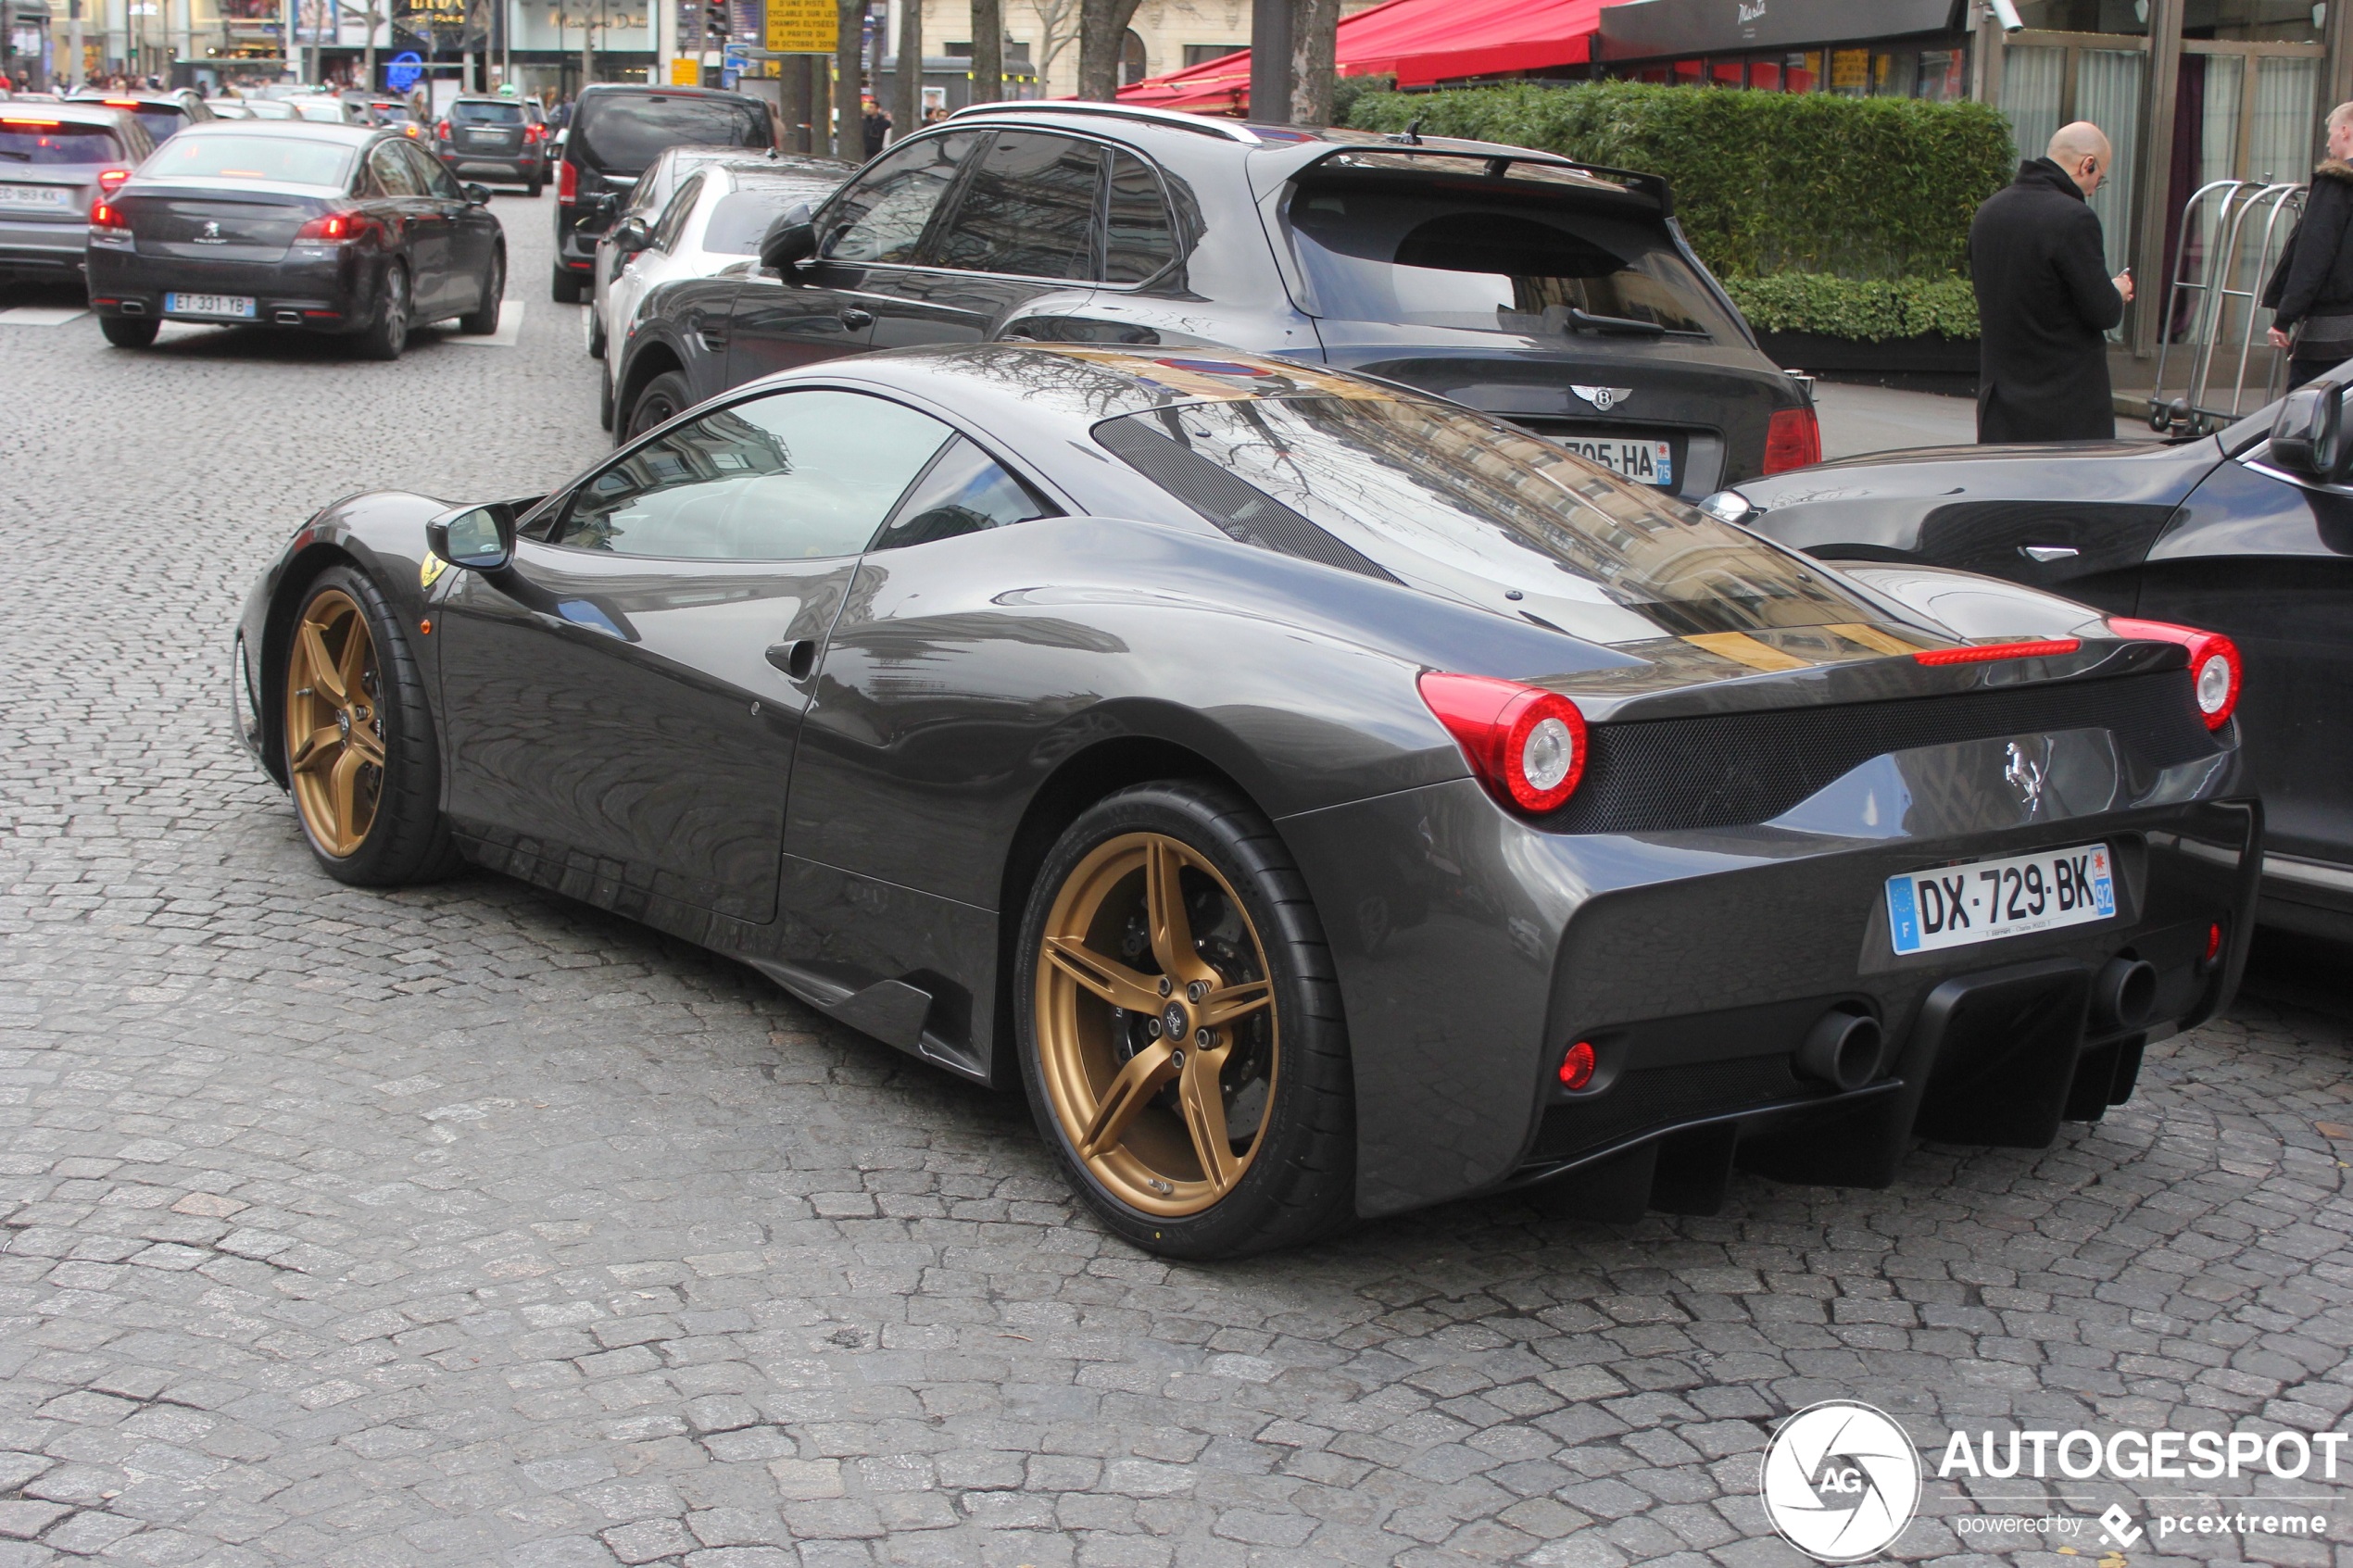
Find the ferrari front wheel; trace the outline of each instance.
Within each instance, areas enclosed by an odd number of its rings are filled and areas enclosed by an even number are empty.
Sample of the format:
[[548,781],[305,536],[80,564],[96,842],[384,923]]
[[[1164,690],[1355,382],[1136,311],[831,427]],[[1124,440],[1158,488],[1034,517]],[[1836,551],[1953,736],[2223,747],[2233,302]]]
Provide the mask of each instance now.
[[1176,781],[1121,790],[1083,813],[1049,853],[1026,911],[1016,1013],[1022,1067],[1035,1117],[1074,1184],[1114,1229],[1147,1250],[1187,1258],[1231,1257],[1303,1243],[1343,1224],[1353,1211],[1353,1097],[1344,1023],[1329,954],[1304,884],[1268,820],[1218,786]]
[[320,574],[304,590],[287,637],[280,729],[284,772],[313,855],[332,877],[355,885],[384,885],[428,880],[452,870],[458,858],[440,815],[431,721],[423,684],[403,630],[376,586],[359,571],[338,565]]

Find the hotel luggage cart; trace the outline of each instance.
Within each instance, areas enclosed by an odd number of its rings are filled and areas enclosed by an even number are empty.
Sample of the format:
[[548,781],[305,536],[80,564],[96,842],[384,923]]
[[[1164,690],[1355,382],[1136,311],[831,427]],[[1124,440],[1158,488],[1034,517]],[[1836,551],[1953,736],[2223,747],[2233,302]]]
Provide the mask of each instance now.
[[[2184,206],[2172,263],[2147,420],[2154,432],[2195,437],[2210,433],[2276,397],[2284,377],[2286,356],[2270,349],[2260,395],[2250,397],[2247,381],[2259,320],[2269,318],[2258,300],[2303,208],[2305,184],[2225,180],[2201,186]],[[2188,358],[2183,391],[2169,398],[2167,374],[2177,334]],[[2184,271],[2194,242],[2202,235],[2208,241],[2195,280]]]

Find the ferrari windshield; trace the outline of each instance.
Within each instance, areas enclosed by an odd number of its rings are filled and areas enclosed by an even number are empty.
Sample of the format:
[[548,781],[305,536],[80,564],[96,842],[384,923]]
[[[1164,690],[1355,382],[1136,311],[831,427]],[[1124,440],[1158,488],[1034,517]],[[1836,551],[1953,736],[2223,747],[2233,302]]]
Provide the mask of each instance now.
[[[1373,395],[1235,399],[1179,406],[1125,416],[1097,426],[1097,441],[1234,537],[1337,564],[1352,554],[1390,575],[1518,613],[1589,639],[1605,642],[1856,623],[1881,613],[1793,555],[1508,425],[1440,404]],[[1293,545],[1311,526],[1329,541],[1322,549]]]

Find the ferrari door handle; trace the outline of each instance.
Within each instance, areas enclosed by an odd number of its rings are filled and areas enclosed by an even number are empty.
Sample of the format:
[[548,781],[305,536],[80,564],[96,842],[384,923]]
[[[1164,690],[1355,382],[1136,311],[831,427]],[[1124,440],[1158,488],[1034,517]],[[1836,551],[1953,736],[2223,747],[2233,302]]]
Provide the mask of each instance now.
[[765,658],[770,664],[796,682],[807,679],[814,669],[817,648],[815,640],[803,638],[786,641],[770,646],[766,651]]
[[2020,546],[2020,552],[2024,556],[2039,563],[2050,563],[2077,557],[2080,553],[2077,548],[2066,546],[2024,545]]
[[872,312],[857,307],[849,307],[840,312],[839,320],[844,328],[852,331],[861,331],[874,324],[875,318]]

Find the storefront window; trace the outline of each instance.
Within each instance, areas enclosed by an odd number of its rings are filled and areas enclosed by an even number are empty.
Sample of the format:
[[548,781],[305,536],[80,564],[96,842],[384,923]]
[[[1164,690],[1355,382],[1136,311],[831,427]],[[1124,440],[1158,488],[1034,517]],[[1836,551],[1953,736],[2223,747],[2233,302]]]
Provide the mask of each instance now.
[[1809,93],[1818,90],[1822,61],[1819,50],[1786,55],[1783,59],[1784,90],[1795,93]]
[[1873,91],[1875,95],[1906,97],[1916,96],[1921,57],[1916,51],[1901,50],[1876,55],[1873,63]]
[[2248,41],[2322,43],[2325,13],[2322,6],[2305,4],[2300,0],[2206,0],[2191,6],[2184,19],[2184,37]]
[[1771,91],[1780,90],[1782,85],[1782,68],[1778,61],[1753,58],[1748,65],[1748,82],[1751,89]]
[[1643,68],[1639,74],[1638,80],[1648,84],[1667,84],[1669,80],[1669,69],[1664,66]]
[[2308,57],[2267,57],[2258,59],[2246,176],[2265,182],[2301,182],[2311,164],[2321,60]]
[[1944,102],[1959,100],[1967,95],[1965,51],[1958,49],[1923,51],[1919,57],[1919,69],[1915,95],[1924,100]]
[[2140,99],[2147,56],[2140,50],[2085,49],[2080,56],[2076,116],[2101,127],[2110,138],[2113,156],[2108,176],[2088,200],[2102,221],[2109,273],[2120,271],[2130,261],[2130,205],[2136,164]]
[[1868,95],[1870,88],[1870,52],[1866,49],[1841,49],[1830,53],[1830,90],[1840,94],[1857,96]]
[[1697,58],[1676,61],[1672,69],[1674,82],[1679,85],[1698,85],[1705,80],[1705,62]]
[[1745,63],[1740,59],[1714,60],[1711,71],[1711,80],[1718,86],[1741,87],[1745,85]]
[[2022,160],[2041,157],[2058,127],[2066,50],[2054,47],[2012,47],[2004,50],[1999,107],[2011,124],[2015,144]]

